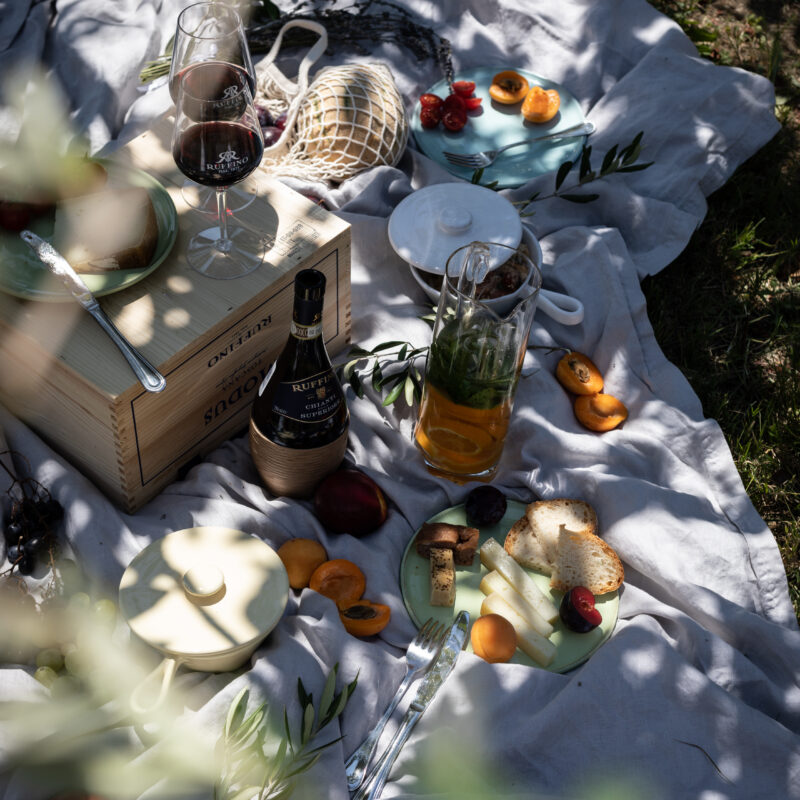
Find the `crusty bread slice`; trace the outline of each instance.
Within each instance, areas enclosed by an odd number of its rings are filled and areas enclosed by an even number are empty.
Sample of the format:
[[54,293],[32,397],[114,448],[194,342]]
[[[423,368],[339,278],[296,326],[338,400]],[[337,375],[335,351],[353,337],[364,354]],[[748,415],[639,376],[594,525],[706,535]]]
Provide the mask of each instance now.
[[573,532],[562,526],[559,538],[557,559],[551,577],[551,588],[565,592],[576,586],[585,586],[595,595],[601,595],[616,590],[624,580],[624,570],[622,564],[615,551],[599,537],[581,532]]
[[527,515],[516,521],[507,534],[504,543],[504,550],[522,565],[551,575],[554,564],[554,549],[546,545],[544,539],[534,535]]
[[143,269],[150,264],[156,249],[159,233],[156,215],[149,193],[141,187],[111,189],[61,200],[56,208],[54,225],[53,244],[77,272],[100,273],[112,270]]
[[624,579],[624,571],[621,562],[613,549],[597,536],[597,517],[593,508],[583,501],[565,498],[534,502],[527,506],[526,514],[512,526],[505,539],[504,548],[520,565],[551,575],[551,587],[563,592],[577,585],[585,586],[594,594],[603,594],[617,589]]
[[594,509],[582,500],[564,498],[550,500],[536,501],[527,506],[525,516],[516,522],[507,535],[504,546],[508,553],[524,566],[550,574],[555,566],[559,540],[559,533],[562,525],[571,531],[595,535],[597,531],[597,518]]

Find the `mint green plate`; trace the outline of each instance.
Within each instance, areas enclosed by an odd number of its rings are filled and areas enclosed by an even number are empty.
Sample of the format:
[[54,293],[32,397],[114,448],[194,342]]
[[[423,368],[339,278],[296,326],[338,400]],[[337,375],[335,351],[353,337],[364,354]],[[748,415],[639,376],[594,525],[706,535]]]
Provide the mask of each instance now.
[[[476,554],[473,565],[468,567],[456,566],[456,600],[453,608],[434,607],[430,605],[430,562],[418,555],[414,546],[416,531],[406,549],[401,563],[400,574],[401,589],[406,607],[414,623],[419,627],[430,617],[449,625],[460,610],[468,610],[472,622],[478,618],[484,597],[478,586],[487,571]],[[602,624],[587,634],[578,634],[566,629],[559,618],[554,623],[554,631],[550,637],[557,650],[554,660],[546,669],[553,672],[563,673],[576,667],[588,659],[612,634],[618,617],[619,596],[617,591],[596,597],[596,604],[603,618]],[[525,514],[526,504],[511,500],[508,504],[506,513],[500,522],[493,526],[485,526],[480,533],[480,544],[494,537],[502,546],[509,528]],[[466,521],[464,505],[457,505],[432,516],[427,522],[442,522],[464,525]],[[550,590],[549,577],[532,570],[526,570],[544,593],[558,608],[564,593]],[[511,662],[536,667],[540,666],[518,648]]]
[[[436,129],[424,129],[420,122],[420,102],[416,103],[409,122],[417,146],[423,153],[459,178],[470,180],[475,172],[472,168],[458,167],[448,163],[442,151],[468,153],[495,148],[531,137],[558,131],[585,122],[584,113],[577,99],[565,86],[525,70],[515,70],[528,79],[529,84],[557,90],[561,101],[559,111],[553,119],[546,123],[532,123],[525,120],[521,113],[521,104],[503,105],[491,99],[489,89],[493,76],[509,66],[470,68],[456,74],[456,80],[475,81],[475,96],[483,98],[480,110],[468,113],[467,123],[460,131],[450,132],[440,123]],[[517,187],[537,176],[557,171],[564,161],[576,159],[580,155],[586,137],[530,143],[506,151],[490,166],[484,169],[481,182],[484,186],[494,181],[499,189]],[[446,81],[441,80],[426,91],[444,98],[450,92]]]
[[[165,259],[174,245],[178,230],[177,212],[170,196],[161,183],[144,171],[105,159],[97,159],[108,170],[108,186],[142,187],[147,190],[152,201],[158,226],[158,239],[152,260],[145,268],[137,270],[116,270],[101,274],[82,274],[83,280],[96,297],[122,290],[142,280],[154,271]],[[0,230],[0,290],[20,298],[44,301],[75,301],[58,278],[54,277],[16,233]],[[38,217],[29,227],[33,232],[49,241],[53,234],[54,212]]]

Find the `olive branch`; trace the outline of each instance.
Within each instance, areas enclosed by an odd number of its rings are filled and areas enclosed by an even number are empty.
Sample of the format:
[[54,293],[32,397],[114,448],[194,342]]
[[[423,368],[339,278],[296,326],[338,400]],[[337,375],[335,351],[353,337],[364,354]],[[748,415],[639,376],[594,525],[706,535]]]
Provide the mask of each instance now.
[[[527,207],[534,202],[557,197],[575,203],[588,203],[600,198],[598,193],[574,193],[575,190],[589,183],[606,177],[615,173],[628,173],[644,170],[655,162],[636,163],[641,153],[641,144],[644,132],[640,131],[629,144],[621,148],[619,144],[615,144],[604,156],[599,172],[594,170],[591,164],[592,146],[584,144],[580,156],[573,160],[567,160],[562,163],[556,173],[554,191],[546,196],[536,192],[525,200],[514,202],[520,209],[520,216],[532,216],[535,212],[526,212]],[[494,190],[499,186],[497,180],[485,184],[481,183],[485,168],[480,168],[472,174],[471,183],[481,185]],[[560,191],[563,183],[576,165],[579,165],[577,182],[564,191]]]
[[283,735],[278,735],[270,725],[267,703],[263,703],[246,717],[249,691],[246,687],[234,699],[227,714],[223,732],[217,743],[217,749],[221,756],[220,780],[214,790],[214,800],[273,800],[290,795],[297,777],[312,768],[323,751],[340,741],[342,736],[312,748],[312,742],[321,731],[342,713],[357,684],[357,677],[337,694],[335,690],[338,667],[338,662],[327,676],[318,707],[314,706],[313,696],[307,692],[300,678],[298,678],[298,695],[302,711],[299,740],[293,737],[286,708],[283,717]]
[[348,361],[341,366],[340,381],[349,385],[361,400],[364,396],[364,379],[357,368],[363,361],[367,362],[362,372],[368,373],[373,389],[380,394],[383,390],[389,390],[382,402],[383,407],[391,405],[402,397],[410,408],[421,399],[423,378],[422,373],[417,365],[418,361],[427,355],[430,346],[416,347],[406,341],[389,341],[377,345],[370,351],[357,346],[352,347],[348,354]]

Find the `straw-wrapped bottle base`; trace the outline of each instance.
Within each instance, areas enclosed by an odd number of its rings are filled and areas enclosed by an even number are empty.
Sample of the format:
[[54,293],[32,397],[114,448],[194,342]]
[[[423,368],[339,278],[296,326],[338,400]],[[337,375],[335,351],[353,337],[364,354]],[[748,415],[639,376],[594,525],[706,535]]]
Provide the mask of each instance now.
[[322,479],[339,467],[345,455],[348,436],[347,427],[335,441],[321,447],[309,449],[296,449],[276,444],[263,435],[251,421],[249,437],[251,454],[255,465],[267,489],[274,495],[293,497],[309,497]]

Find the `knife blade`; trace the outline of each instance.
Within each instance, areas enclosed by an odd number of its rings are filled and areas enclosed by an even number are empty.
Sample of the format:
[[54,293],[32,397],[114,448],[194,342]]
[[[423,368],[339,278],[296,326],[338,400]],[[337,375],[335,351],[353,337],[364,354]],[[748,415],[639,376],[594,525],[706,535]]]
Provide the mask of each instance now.
[[453,668],[466,640],[470,617],[467,611],[462,610],[458,614],[433,665],[424,676],[401,724],[387,748],[356,794],[352,800],[374,800],[380,795],[394,762],[414,727]]
[[56,250],[54,246],[29,230],[23,230],[20,236],[52,273],[57,276],[72,295],[93,317],[114,342],[121,352],[144,388],[151,392],[162,392],[166,385],[166,379],[148,360],[131,345],[101,308],[98,301],[78,274],[64,257]]

